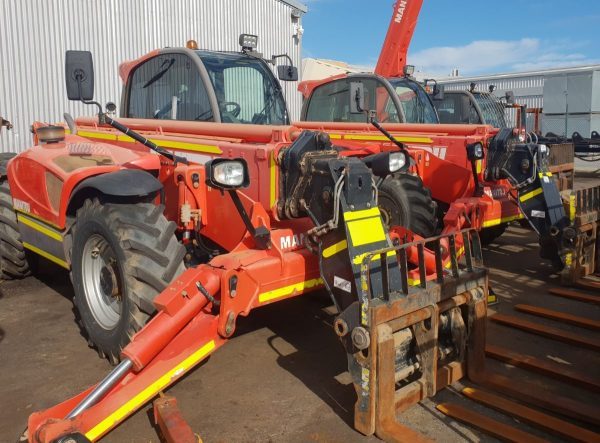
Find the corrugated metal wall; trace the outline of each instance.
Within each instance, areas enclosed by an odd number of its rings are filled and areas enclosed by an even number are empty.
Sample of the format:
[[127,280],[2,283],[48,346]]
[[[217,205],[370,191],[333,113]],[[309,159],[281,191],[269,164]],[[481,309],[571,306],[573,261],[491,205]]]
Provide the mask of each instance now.
[[[275,54],[288,53],[296,66],[300,66],[301,54],[301,40],[295,35],[297,20],[292,17],[292,6],[279,0],[0,0],[0,115],[14,123],[13,131],[0,131],[0,151],[22,151],[32,142],[28,127],[34,120],[47,121],[61,121],[63,112],[67,111],[76,116],[94,114],[94,107],[67,101],[63,77],[64,54],[67,49],[91,50],[94,54],[96,99],[102,103],[109,101],[120,102],[122,84],[118,75],[118,65],[124,60],[136,58],[155,48],[183,46],[188,39],[196,39],[200,48],[239,51],[238,38],[241,33],[259,34],[258,50],[268,57]],[[297,82],[283,83],[292,119],[298,119],[301,106],[301,96],[297,91]]]
[[[500,97],[504,95],[506,91],[514,91],[516,103],[525,104],[529,108],[544,108],[544,98],[547,102],[547,108],[541,118],[541,133],[553,132],[557,134],[570,136],[573,131],[578,131],[588,138],[598,123],[593,118],[596,112],[591,109],[579,109],[585,102],[589,106],[591,101],[598,104],[597,93],[592,86],[591,79],[589,85],[578,89],[577,93],[571,95],[571,99],[579,102],[577,114],[570,118],[565,113],[566,109],[557,112],[563,114],[559,116],[554,108],[556,103],[562,101],[566,107],[567,90],[560,89],[549,91],[546,87],[558,78],[579,78],[583,75],[591,78],[594,72],[600,71],[600,65],[588,65],[579,67],[555,68],[531,72],[508,74],[502,74],[465,78],[445,78],[437,81],[447,90],[468,90],[471,82],[476,82],[478,90],[486,91],[491,84],[496,86],[495,94]],[[535,117],[531,114],[527,115],[527,130],[533,130]],[[509,108],[506,112],[510,122],[516,122],[516,111]]]

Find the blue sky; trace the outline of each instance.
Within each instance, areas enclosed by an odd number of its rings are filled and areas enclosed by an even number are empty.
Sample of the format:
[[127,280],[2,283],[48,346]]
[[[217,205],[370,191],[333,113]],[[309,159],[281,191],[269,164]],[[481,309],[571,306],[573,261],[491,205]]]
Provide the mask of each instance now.
[[[529,70],[560,66],[572,66],[600,62],[600,0],[569,0],[424,0],[416,30],[409,49],[408,63],[416,65],[418,70],[429,74],[446,75],[454,68],[458,68],[462,75],[470,75]],[[375,66],[391,16],[394,0],[307,0],[309,11],[303,18],[303,56],[322,58],[344,61],[355,65],[370,67]]]

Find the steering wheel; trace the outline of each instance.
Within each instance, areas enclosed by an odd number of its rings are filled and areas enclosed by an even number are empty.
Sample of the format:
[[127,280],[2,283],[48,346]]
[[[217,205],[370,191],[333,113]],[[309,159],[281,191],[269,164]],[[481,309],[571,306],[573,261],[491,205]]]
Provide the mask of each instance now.
[[[237,118],[239,115],[241,111],[241,107],[238,103],[230,101],[231,102],[222,102],[220,105],[222,112],[225,113],[229,114],[235,118]],[[233,106],[233,108],[231,111],[227,110],[228,106]]]

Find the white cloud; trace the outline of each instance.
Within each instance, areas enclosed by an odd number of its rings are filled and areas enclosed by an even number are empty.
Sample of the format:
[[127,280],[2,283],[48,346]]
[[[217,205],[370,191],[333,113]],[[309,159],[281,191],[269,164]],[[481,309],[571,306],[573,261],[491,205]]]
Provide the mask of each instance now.
[[519,71],[561,66],[571,66],[597,62],[587,58],[584,54],[572,52],[576,45],[569,46],[568,42],[562,42],[553,44],[544,42],[535,38],[525,38],[518,40],[483,40],[475,41],[463,46],[456,46],[434,47],[408,54],[408,62],[416,66],[418,70],[437,75],[447,75],[456,67],[462,75],[470,75],[484,73],[508,71]]

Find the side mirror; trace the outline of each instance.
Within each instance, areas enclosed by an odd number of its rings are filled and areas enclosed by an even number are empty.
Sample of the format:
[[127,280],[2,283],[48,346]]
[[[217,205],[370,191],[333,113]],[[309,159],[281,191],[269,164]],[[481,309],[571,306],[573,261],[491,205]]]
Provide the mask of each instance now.
[[298,71],[297,67],[290,65],[277,65],[278,76],[279,80],[284,81],[297,81],[299,77],[298,75]]
[[362,114],[364,111],[364,86],[362,82],[350,82],[350,113],[355,114]]
[[433,90],[432,99],[435,101],[442,101],[444,98],[444,87],[441,85],[435,84]]
[[65,67],[65,76],[68,100],[85,101],[92,100],[94,95],[94,75],[93,60],[91,52],[87,51],[73,51],[71,50],[66,52]]
[[505,95],[506,100],[507,104],[513,105],[515,103],[515,99],[514,92],[512,91],[507,91]]

